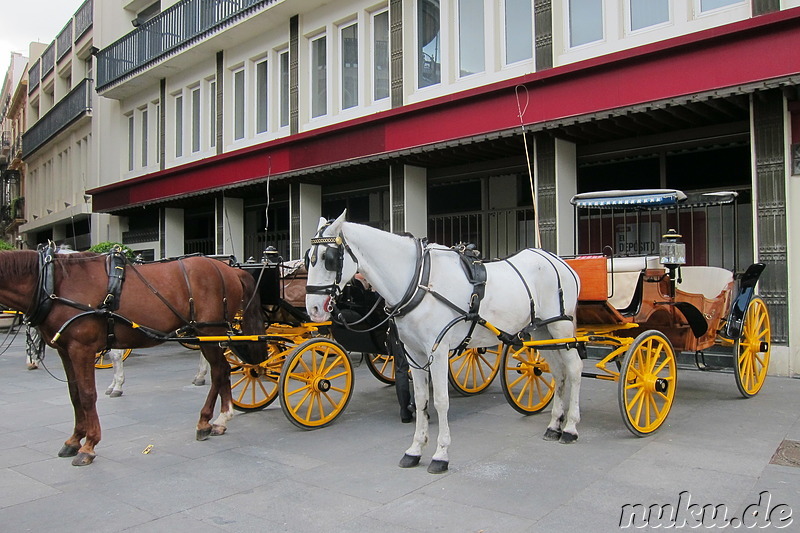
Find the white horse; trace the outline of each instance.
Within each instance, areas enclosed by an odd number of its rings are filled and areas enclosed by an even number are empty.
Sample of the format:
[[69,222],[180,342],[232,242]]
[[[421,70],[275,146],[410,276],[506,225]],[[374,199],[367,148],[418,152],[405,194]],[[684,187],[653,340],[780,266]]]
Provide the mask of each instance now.
[[[346,222],[343,214],[329,224],[322,218],[308,255],[307,311],[313,321],[328,321],[336,297],[358,271],[385,300],[389,312],[394,315],[399,336],[409,355],[417,409],[415,434],[399,465],[404,468],[417,466],[428,437],[428,374],[433,384],[433,402],[440,420],[437,447],[427,471],[440,474],[449,468],[448,448],[451,440],[447,417],[449,405],[448,388],[448,354],[470,336],[468,347],[496,346],[499,338],[479,324],[470,335],[470,323],[458,319],[465,315],[473,296],[473,284],[467,279],[458,254],[449,248],[433,244],[424,247],[418,239],[391,234],[367,226]],[[513,335],[523,332],[531,334],[535,339],[567,339],[575,336],[574,317],[580,283],[573,270],[560,258],[542,250],[526,249],[504,260],[486,264],[485,296],[480,303],[478,316],[501,331]],[[551,418],[544,439],[570,443],[576,441],[579,418],[579,392],[582,362],[576,349],[561,346],[544,352],[556,382]]]
[[[125,381],[124,372],[124,365],[122,356],[125,350],[119,349],[113,349],[108,351],[105,355],[112,363],[113,371],[113,377],[111,382],[105,392],[105,394],[111,397],[118,397],[123,394],[122,387]],[[201,352],[198,369],[196,374],[191,383],[198,386],[205,385],[205,378],[209,369],[209,364]]]

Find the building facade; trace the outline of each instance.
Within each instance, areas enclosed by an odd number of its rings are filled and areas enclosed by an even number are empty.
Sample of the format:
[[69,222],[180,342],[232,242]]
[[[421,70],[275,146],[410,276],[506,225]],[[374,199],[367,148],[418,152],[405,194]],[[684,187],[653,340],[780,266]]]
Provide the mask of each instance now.
[[24,220],[24,183],[25,169],[21,159],[21,138],[25,128],[25,111],[27,79],[26,73],[27,57],[20,53],[12,52],[9,68],[5,76],[0,93],[0,239],[14,246],[18,245],[18,227]]
[[[57,38],[55,68],[29,69],[29,113],[36,122],[85,77],[96,92],[90,111],[49,138],[40,149],[24,149],[37,199],[25,226],[30,244],[51,232],[54,239],[66,237],[73,218],[85,217],[87,225],[71,229],[71,236],[122,241],[151,259],[199,251],[257,258],[265,245],[276,245],[285,257],[300,258],[320,216],[335,217],[347,207],[349,219],[397,232],[408,231],[441,243],[477,242],[487,257],[503,256],[540,239],[544,247],[566,256],[625,239],[644,248],[643,231],[663,232],[668,221],[626,224],[597,241],[584,237],[592,222],[576,216],[568,200],[578,191],[669,187],[691,192],[737,191],[735,210],[724,215],[703,209],[684,224],[705,228],[691,233],[694,262],[742,269],[755,260],[768,263],[759,290],[769,305],[773,323],[772,374],[800,373],[800,338],[789,326],[800,305],[800,293],[791,282],[800,273],[798,223],[790,205],[800,205],[800,123],[797,85],[800,73],[800,0],[407,0],[324,2],[317,0],[127,1],[91,3],[93,25],[79,36],[75,15],[70,50],[61,55]],[[79,153],[85,139],[92,167],[70,185],[53,179],[67,154]]]
[[92,212],[91,198],[85,191],[99,185],[98,166],[99,153],[95,143],[93,117],[104,112],[105,101],[94,94],[94,1],[86,0],[49,44],[32,44],[29,58],[26,113],[28,126],[22,137],[22,159],[27,167],[25,209],[25,222],[19,228],[28,247],[35,248],[37,244],[50,240],[84,250],[96,242],[118,239],[119,230],[114,216]]

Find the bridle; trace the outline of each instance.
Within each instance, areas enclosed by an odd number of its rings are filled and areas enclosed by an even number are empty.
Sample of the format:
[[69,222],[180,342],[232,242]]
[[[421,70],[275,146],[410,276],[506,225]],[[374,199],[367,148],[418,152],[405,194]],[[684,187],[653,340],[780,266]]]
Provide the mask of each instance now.
[[[341,235],[333,237],[326,237],[322,235],[324,231],[330,224],[329,222],[319,229],[315,237],[311,239],[311,247],[305,253],[305,266],[308,271],[310,266],[316,265],[318,260],[322,260],[324,269],[335,274],[335,282],[327,285],[306,285],[306,294],[319,295],[329,295],[332,303],[340,294],[342,289],[341,285],[343,274],[345,252],[350,255],[354,262],[358,263],[354,254]],[[328,312],[332,311],[332,304],[328,303],[329,308]],[[319,246],[323,247],[321,251]]]

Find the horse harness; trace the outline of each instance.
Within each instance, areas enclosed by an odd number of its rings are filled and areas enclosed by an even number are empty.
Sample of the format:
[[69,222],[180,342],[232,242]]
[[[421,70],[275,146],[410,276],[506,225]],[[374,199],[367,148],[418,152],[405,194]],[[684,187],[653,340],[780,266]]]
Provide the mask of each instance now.
[[197,328],[213,326],[230,326],[227,307],[226,287],[219,268],[214,264],[222,282],[224,322],[216,322],[200,323],[196,321],[194,301],[187,271],[180,258],[177,259],[189,292],[189,307],[190,317],[186,317],[158,292],[127,259],[120,247],[113,247],[106,259],[106,268],[108,279],[106,295],[96,308],[55,294],[54,257],[56,253],[55,247],[52,243],[39,249],[39,269],[37,285],[32,303],[26,315],[26,323],[31,327],[36,327],[44,322],[52,309],[52,305],[57,302],[82,311],[67,320],[58,330],[51,342],[55,343],[66,329],[75,321],[86,316],[100,316],[106,319],[107,327],[105,352],[110,350],[115,340],[114,328],[118,320],[143,332],[146,336],[160,340],[167,339],[168,335],[153,329],[135,323],[116,312],[119,308],[121,293],[126,273],[127,265],[151,291],[179,318],[186,324],[181,330],[195,331]]
[[[433,353],[449,330],[462,321],[470,322],[469,330],[454,351],[457,356],[470,344],[476,325],[486,325],[486,320],[480,316],[480,304],[484,296],[487,277],[485,265],[473,245],[461,245],[447,249],[431,247],[422,239],[415,239],[416,249],[415,271],[403,297],[396,305],[384,307],[390,325],[390,335],[397,335],[395,318],[411,311],[429,294],[456,312],[458,316],[450,321],[438,335],[432,347],[428,362],[423,366],[418,366],[409,358],[410,364],[424,370],[430,366]],[[307,286],[307,294],[329,294],[333,303],[340,292],[339,286],[343,273],[344,253],[348,253],[354,261],[358,262],[343,236],[326,237],[322,234],[329,224],[325,224],[311,240],[311,247],[305,255],[306,267],[313,265],[321,258],[325,269],[336,274],[335,282],[329,285]],[[463,309],[435,290],[430,285],[431,253],[435,251],[457,253],[464,273],[472,288],[467,310]],[[526,290],[530,304],[531,319],[529,327],[535,329],[562,320],[572,321],[573,317],[565,313],[561,277],[555,265],[557,256],[542,250],[530,248],[529,251],[538,255],[547,261],[553,269],[557,278],[560,314],[546,319],[537,318],[534,299],[529,286],[516,266],[508,259],[504,259],[516,273]],[[514,334],[501,331],[497,339],[506,344],[521,345],[521,332]],[[319,254],[319,245],[324,245],[325,249]],[[378,326],[382,325],[387,321],[382,321]]]

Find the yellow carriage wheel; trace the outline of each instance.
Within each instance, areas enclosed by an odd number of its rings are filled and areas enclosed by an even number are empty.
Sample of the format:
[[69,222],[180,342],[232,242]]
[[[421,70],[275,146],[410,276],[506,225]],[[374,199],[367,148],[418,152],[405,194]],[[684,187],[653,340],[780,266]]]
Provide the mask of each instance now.
[[260,410],[271,404],[277,396],[279,390],[278,385],[281,369],[285,359],[286,346],[278,343],[268,343],[268,358],[258,365],[244,363],[230,348],[225,351],[226,358],[231,367],[230,375],[233,409],[246,412]]
[[743,321],[741,335],[734,345],[734,354],[736,358],[734,372],[737,386],[741,394],[746,398],[752,397],[759,392],[765,381],[769,364],[771,345],[771,329],[769,316],[765,302],[760,297],[754,297],[748,305]]
[[635,436],[643,437],[657,430],[665,421],[673,403],[677,380],[677,363],[673,348],[666,336],[656,330],[649,330],[640,334],[634,341],[625,354],[620,370],[620,378],[618,383],[619,407],[626,426]]
[[364,353],[364,356],[368,367],[372,374],[380,381],[387,384],[395,384],[395,360],[392,355]]
[[[95,368],[102,369],[111,368],[113,365],[111,361],[107,356],[107,352],[101,352],[96,355],[95,364]],[[132,353],[132,349],[124,349],[122,356],[122,362]]]
[[298,427],[305,429],[315,429],[330,425],[343,411],[349,402],[353,390],[354,376],[351,361],[342,347],[332,340],[319,338],[310,340],[297,347],[285,361],[279,383],[282,409],[287,418]]
[[547,362],[536,349],[527,347],[520,349],[505,347],[502,359],[502,366],[501,379],[503,392],[508,402],[514,409],[522,414],[527,415],[538,413],[548,405],[554,396],[555,386],[555,380],[551,374],[549,366]]
[[467,396],[473,395],[483,392],[491,384],[499,369],[504,347],[502,343],[497,346],[485,348],[467,348],[458,355],[452,355],[449,359],[449,382],[461,394]]

